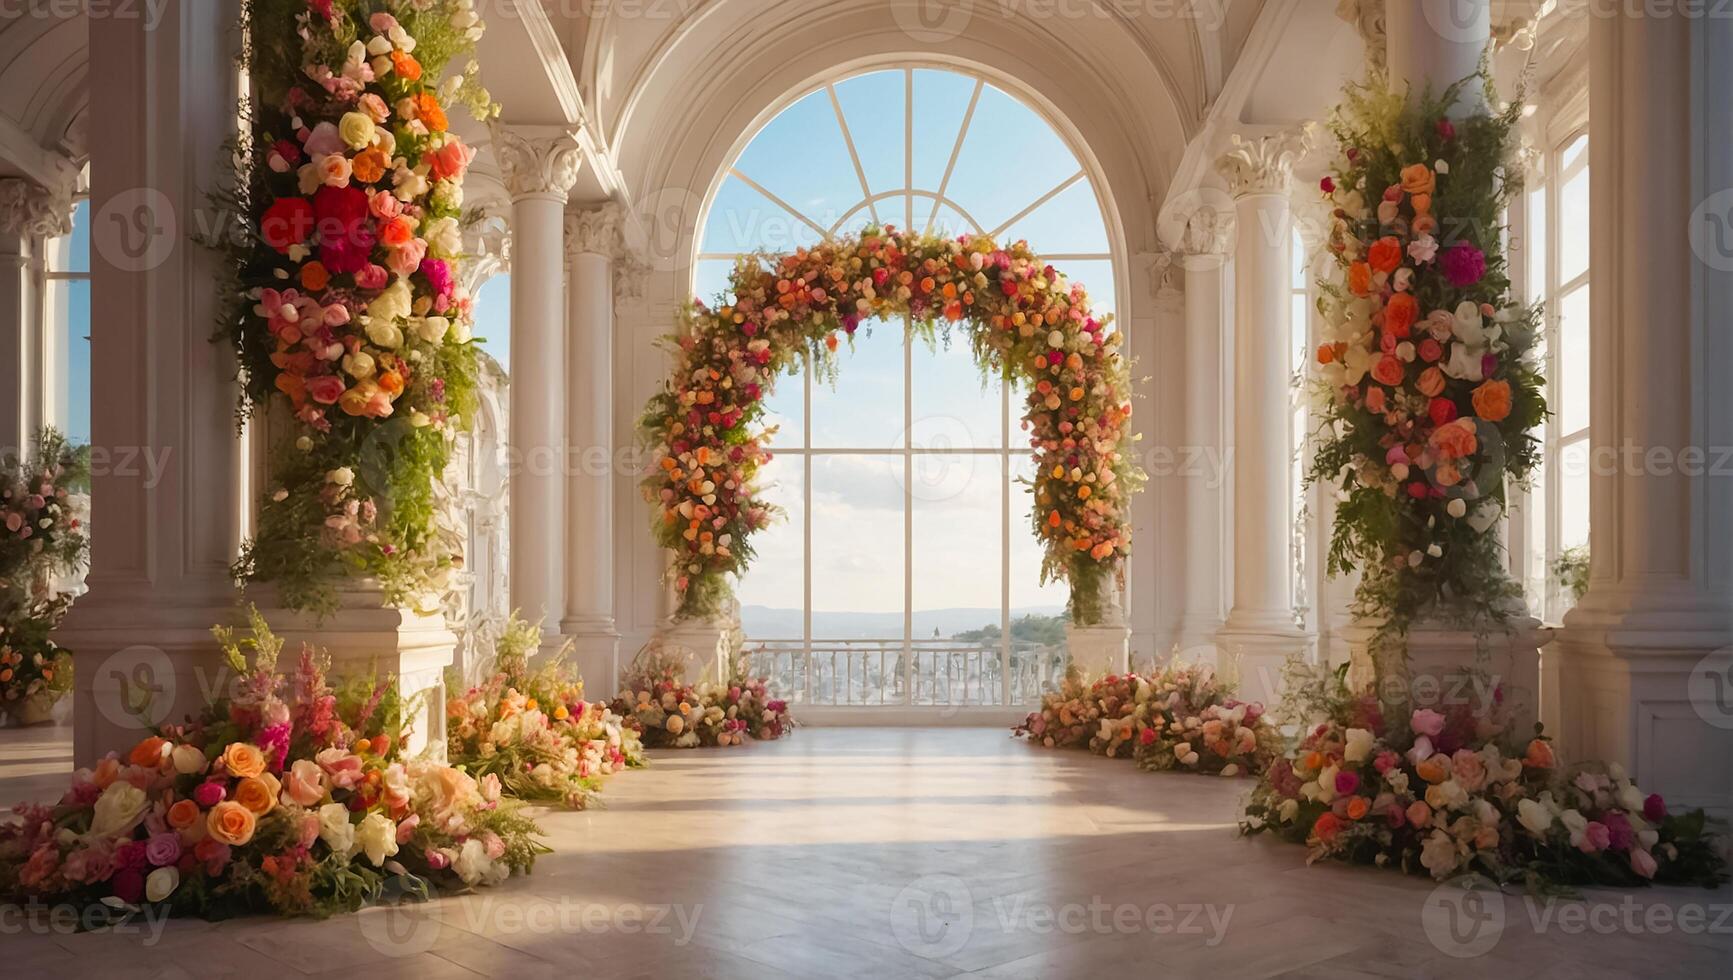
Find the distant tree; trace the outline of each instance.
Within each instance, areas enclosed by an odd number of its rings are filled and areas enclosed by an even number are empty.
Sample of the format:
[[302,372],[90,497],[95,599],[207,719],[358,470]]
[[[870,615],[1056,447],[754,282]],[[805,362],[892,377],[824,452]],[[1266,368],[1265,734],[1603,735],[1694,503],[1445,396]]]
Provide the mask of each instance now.
[[[1065,614],[1053,616],[1026,614],[1013,621],[1011,629],[1012,642],[1025,642],[1040,645],[1053,645],[1063,642],[1067,619]],[[975,643],[985,646],[995,646],[999,644],[1002,634],[999,624],[989,624],[980,628],[956,633],[950,638],[965,643]]]

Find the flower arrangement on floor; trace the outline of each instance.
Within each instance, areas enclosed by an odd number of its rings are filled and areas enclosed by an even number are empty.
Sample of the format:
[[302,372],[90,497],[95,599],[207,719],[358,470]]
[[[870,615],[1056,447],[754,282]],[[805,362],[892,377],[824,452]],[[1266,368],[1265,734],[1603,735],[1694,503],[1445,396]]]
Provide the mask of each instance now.
[[653,644],[639,654],[611,710],[637,729],[645,746],[683,748],[742,745],[749,739],[764,741],[778,739],[790,733],[796,727],[785,700],[770,697],[767,679],[749,676],[744,661],[737,662],[731,675],[724,683],[712,683],[702,679],[694,686],[683,680],[688,657],[681,651]]
[[16,820],[0,824],[0,897],[112,907],[118,917],[149,903],[172,913],[218,918],[251,910],[315,916],[354,910],[381,895],[388,883],[424,897],[433,885],[494,885],[515,872],[528,872],[542,847],[536,826],[511,803],[459,770],[433,761],[400,758],[405,711],[390,682],[330,686],[322,657],[306,647],[291,670],[279,672],[281,644],[254,610],[249,632],[215,631],[234,677],[231,697],[214,702],[193,721],[160,729],[131,748],[75,773],[69,790],[56,805],[19,804]]
[[60,433],[50,428],[40,432],[34,454],[27,460],[10,454],[0,467],[0,709],[17,718],[29,720],[43,716],[72,686],[72,655],[56,645],[50,635],[74,599],[60,584],[63,577],[76,573],[88,554],[89,472],[88,449],[71,446]]
[[1230,686],[1222,682],[1210,666],[1176,660],[1150,674],[1128,673],[1108,676],[1086,683],[1075,668],[1068,670],[1058,690],[1044,694],[1040,707],[1012,732],[1049,748],[1085,747],[1103,756],[1134,759],[1142,769],[1161,771],[1176,770],[1231,776],[1262,771],[1278,747],[1278,736],[1264,718],[1263,705],[1232,699]]
[[961,324],[982,367],[1027,388],[1025,423],[1037,458],[1032,525],[1045,546],[1042,580],[1066,579],[1071,587],[1072,621],[1085,627],[1102,621],[1107,585],[1118,577],[1132,540],[1128,501],[1145,479],[1130,451],[1131,390],[1128,366],[1109,316],[1096,316],[1081,284],[1071,283],[1021,242],[1002,248],[983,235],[943,240],[885,226],[785,254],[745,257],[734,267],[727,293],[713,308],[696,303],[676,341],[675,366],[665,390],[651,400],[639,424],[656,462],[644,483],[657,543],[675,553],[672,571],[681,618],[714,618],[729,602],[728,575],[744,572],[753,557],[751,537],[779,512],[759,495],[757,472],[770,458],[763,406],[778,378],[808,360],[832,374],[840,336],[852,336],[864,321],[909,314],[919,335],[933,342],[939,322]]
[[1295,749],[1276,760],[1253,794],[1242,823],[1244,834],[1267,832],[1309,848],[1309,861],[1329,859],[1397,868],[1442,879],[1475,871],[1501,883],[1524,879],[1530,886],[1635,885],[1652,881],[1713,887],[1727,878],[1725,861],[1706,830],[1703,812],[1673,813],[1659,796],[1643,794],[1617,765],[1565,768],[1556,757],[1550,742],[1539,734],[1525,742],[1507,729],[1500,699],[1480,707],[1465,703],[1438,710],[1421,707],[1390,718],[1374,694],[1350,692],[1343,669],[1332,671],[1295,664],[1289,667],[1286,709],[1314,720]]
[[541,627],[512,617],[497,642],[494,668],[485,681],[465,688],[462,679],[448,671],[448,690],[465,692],[447,701],[448,757],[453,764],[518,798],[582,809],[591,804],[604,776],[644,763],[638,732],[604,703],[585,700],[583,682],[570,676],[561,656],[532,671],[527,658],[541,643]]
[[1507,483],[1524,479],[1540,459],[1534,432],[1548,412],[1534,354],[1539,311],[1513,301],[1501,236],[1504,204],[1519,192],[1522,169],[1514,155],[1520,101],[1495,116],[1484,111],[1453,119],[1447,111],[1476,76],[1435,97],[1387,93],[1382,77],[1350,89],[1330,122],[1343,156],[1321,188],[1334,208],[1326,247],[1341,269],[1340,281],[1320,283],[1325,338],[1315,358],[1323,403],[1309,479],[1341,490],[1328,557],[1331,573],[1361,572],[1357,611],[1400,635],[1417,616],[1433,613],[1481,621],[1502,618],[1504,605],[1516,595],[1495,530],[1506,506]]
[[274,401],[290,416],[272,453],[272,481],[261,507],[258,530],[235,569],[241,581],[274,583],[285,606],[329,610],[344,578],[370,578],[382,584],[389,602],[433,607],[444,576],[462,558],[459,536],[438,521],[438,493],[454,431],[468,424],[477,374],[471,329],[473,300],[461,283],[463,180],[475,152],[450,131],[447,110],[461,104],[481,118],[496,111],[475,77],[475,64],[442,82],[447,65],[471,55],[483,28],[469,0],[248,0],[242,11],[249,28],[244,61],[251,78],[250,129],[237,146],[238,173],[217,204],[246,218],[241,234],[223,239],[234,274],[220,332],[235,348],[243,384],[241,416]]

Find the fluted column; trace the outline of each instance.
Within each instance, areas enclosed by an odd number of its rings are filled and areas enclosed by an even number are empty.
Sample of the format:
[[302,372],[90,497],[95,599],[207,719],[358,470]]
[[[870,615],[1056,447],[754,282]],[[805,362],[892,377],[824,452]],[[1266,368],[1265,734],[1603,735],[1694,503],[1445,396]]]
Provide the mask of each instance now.
[[505,184],[512,200],[511,363],[509,450],[511,537],[509,582],[512,606],[526,619],[542,621],[545,636],[557,633],[563,612],[564,479],[565,373],[564,215],[568,191],[576,181],[581,161],[578,145],[570,131],[561,128],[494,125],[493,140]]
[[1213,644],[1223,623],[1224,532],[1221,503],[1230,485],[1223,426],[1224,382],[1232,382],[1223,369],[1223,339],[1227,335],[1225,277],[1231,216],[1204,206],[1187,218],[1184,237],[1179,247],[1184,277],[1184,446],[1181,455],[1185,523],[1186,587],[1180,635],[1181,647],[1192,648]]
[[1725,447],[1733,446],[1733,398],[1726,380],[1733,363],[1733,334],[1726,319],[1733,302],[1733,190],[1733,117],[1725,94],[1733,85],[1733,23],[1723,18],[1694,18],[1667,4],[1642,16],[1594,17],[1590,25],[1591,255],[1594,283],[1591,313],[1591,580],[1586,596],[1568,615],[1557,645],[1560,739],[1570,758],[1600,757],[1624,762],[1647,790],[1662,793],[1673,807],[1701,805],[1726,814],[1733,787],[1733,603],[1733,479],[1726,475]]
[[569,446],[566,481],[565,610],[560,632],[574,645],[577,666],[595,691],[604,693],[614,690],[618,641],[614,609],[613,484],[615,465],[613,430],[613,355],[615,259],[621,248],[622,208],[612,203],[567,214],[566,241],[569,272],[568,306],[567,427]]
[[1293,164],[1310,148],[1302,131],[1248,141],[1234,136],[1233,147],[1217,164],[1235,201],[1234,479],[1233,484],[1234,553],[1232,606],[1217,641],[1229,666],[1237,662],[1241,695],[1271,703],[1280,691],[1280,670],[1287,657],[1309,650],[1310,638],[1296,625],[1292,584],[1293,566],[1289,468],[1291,313],[1290,295],[1292,216],[1289,196]]

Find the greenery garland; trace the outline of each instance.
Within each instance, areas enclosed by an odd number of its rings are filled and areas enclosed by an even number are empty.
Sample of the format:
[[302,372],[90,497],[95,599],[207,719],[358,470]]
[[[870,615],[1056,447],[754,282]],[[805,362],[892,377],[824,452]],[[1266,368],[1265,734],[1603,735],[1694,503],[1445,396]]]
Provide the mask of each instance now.
[[1513,133],[1522,105],[1455,118],[1448,113],[1477,75],[1435,96],[1428,92],[1413,100],[1387,90],[1382,78],[1351,87],[1329,123],[1343,154],[1320,188],[1334,207],[1326,248],[1339,265],[1340,279],[1321,282],[1319,307],[1326,329],[1314,377],[1322,404],[1315,451],[1306,479],[1341,491],[1327,561],[1332,574],[1362,573],[1356,612],[1398,637],[1422,614],[1483,624],[1500,618],[1518,590],[1508,577],[1495,526],[1506,510],[1510,483],[1523,481],[1540,460],[1535,428],[1545,419],[1544,381],[1534,362],[1539,310],[1513,301],[1504,252],[1502,214],[1521,184]]
[[823,376],[833,375],[838,341],[871,319],[908,314],[917,334],[932,344],[940,323],[960,324],[981,367],[1026,390],[1025,424],[1037,461],[1031,522],[1045,549],[1041,580],[1068,580],[1072,622],[1084,627],[1102,621],[1107,586],[1119,578],[1132,541],[1128,501],[1146,479],[1130,450],[1131,389],[1128,363],[1120,352],[1123,336],[1092,310],[1088,294],[1019,242],[1002,248],[983,235],[949,239],[907,233],[887,225],[786,254],[750,256],[738,262],[715,308],[696,303],[672,344],[676,364],[666,388],[649,402],[639,425],[656,461],[643,484],[657,542],[673,553],[679,618],[714,618],[732,596],[727,576],[743,573],[753,557],[750,535],[768,525],[780,510],[758,496],[757,473],[770,458],[763,406],[778,377],[811,360]]
[[467,425],[476,403],[476,357],[471,330],[473,301],[459,280],[464,174],[475,152],[449,131],[446,109],[462,105],[481,119],[497,111],[476,79],[476,63],[445,79],[446,66],[470,56],[483,29],[468,0],[251,0],[241,8],[246,35],[241,62],[252,82],[246,130],[236,142],[234,180],[216,195],[218,206],[244,218],[222,244],[232,267],[218,333],[236,352],[242,385],[240,418],[274,404],[270,479],[255,536],[234,568],[238,580],[274,583],[285,606],[330,611],[344,579],[376,578],[392,603],[432,605],[448,571],[461,559],[459,535],[439,522],[439,492],[454,432]]

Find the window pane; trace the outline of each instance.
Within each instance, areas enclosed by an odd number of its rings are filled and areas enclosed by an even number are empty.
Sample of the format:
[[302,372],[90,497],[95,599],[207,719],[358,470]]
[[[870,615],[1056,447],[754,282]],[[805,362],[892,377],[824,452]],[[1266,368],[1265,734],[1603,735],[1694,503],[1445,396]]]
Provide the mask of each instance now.
[[1558,551],[1587,544],[1589,535],[1590,453],[1588,440],[1581,440],[1567,445],[1560,451],[1559,524]]
[[[898,70],[867,73],[836,83],[835,90],[870,188],[875,194],[902,189],[905,181],[905,110],[904,73]],[[903,222],[903,203],[901,197],[887,199],[878,205],[881,220],[901,226]]]
[[[941,183],[976,83],[974,79],[958,73],[923,69],[913,72],[914,117],[913,182],[915,187],[936,191]],[[917,214],[917,222],[925,217]]]
[[474,335],[483,351],[497,361],[509,376],[510,370],[510,275],[501,273],[486,280],[476,294],[474,302]]
[[1304,292],[1291,295],[1290,347],[1291,351],[1291,372],[1298,374],[1304,373],[1308,366],[1311,351],[1310,342],[1310,304],[1307,296]]
[[1010,544],[1011,561],[1009,572],[1012,649],[1012,703],[1027,703],[1037,700],[1043,691],[1054,689],[1063,676],[1068,657],[1064,631],[1065,606],[1069,593],[1064,583],[1040,584],[1042,548],[1032,526],[1032,493],[1025,481],[1034,477],[1032,456],[1020,454],[1013,458],[1011,497]]
[[1589,172],[1586,167],[1565,182],[1561,189],[1559,224],[1559,283],[1568,282],[1585,271],[1589,263]]
[[903,320],[890,321],[879,320],[863,322],[855,334],[852,350],[846,339],[840,339],[837,351],[838,375],[834,382],[815,376],[812,388],[812,446],[824,448],[863,448],[890,449],[899,445],[905,433],[903,392],[904,370],[903,338],[905,330]]
[[1002,384],[996,372],[984,381],[966,336],[959,327],[940,335],[935,348],[929,348],[924,341],[916,341],[911,352],[913,412],[909,441],[914,448],[940,450],[1004,447]]
[[[983,91],[946,194],[991,230],[1003,224],[1081,169],[1074,155],[1050,125],[1020,101],[989,85]],[[921,133],[917,139],[942,142],[942,137]],[[950,148],[934,146],[936,152],[947,155]],[[1091,203],[1088,211],[1099,215],[1099,207]]]
[[[765,251],[788,251],[817,244],[823,238],[819,231],[739,178],[730,176],[725,178],[707,215],[701,249],[705,253],[729,253]],[[801,207],[788,195],[792,190],[767,181],[764,176],[754,175],[753,179],[794,207]],[[825,227],[841,215],[837,213],[828,217],[813,211],[803,211],[809,218]],[[854,195],[845,202],[833,206],[833,210],[850,205],[861,196],[856,182]],[[788,151],[791,156],[799,157],[796,151]]]
[[1560,434],[1569,435],[1587,427],[1590,421],[1590,334],[1589,329],[1590,287],[1586,284],[1562,297],[1559,306],[1560,317],[1557,398],[1556,409]]
[[72,229],[63,249],[50,250],[50,271],[88,273],[90,269],[89,254],[89,230],[90,207],[88,199],[81,199],[74,205]]
[[948,638],[960,632],[991,626],[996,637],[1002,613],[1003,457],[976,455],[922,455],[912,458],[913,534],[913,635],[915,639]]
[[812,594],[813,638],[901,637],[904,602],[904,519],[903,458],[889,455],[817,455],[812,460],[813,499],[812,526],[813,541]]
[[1587,133],[1579,136],[1574,140],[1561,152],[1561,170],[1567,169],[1577,162],[1586,153],[1588,146],[1588,138]]
[[1542,300],[1549,295],[1547,279],[1547,235],[1548,229],[1547,190],[1544,185],[1531,189],[1527,194],[1527,218],[1522,246],[1526,251],[1526,272],[1528,283],[1528,294],[1531,300]]
[[739,581],[736,592],[741,605],[742,627],[750,640],[801,638],[804,634],[804,458],[780,454],[760,471],[758,481],[763,499],[786,510],[787,517],[752,535],[755,557],[746,575]]
[[[1072,253],[1107,253],[1111,249],[1093,186],[1086,180],[1079,180],[1026,216],[1015,222],[997,237],[1002,244],[1024,239],[1040,254]],[[1048,188],[1038,188],[1035,193],[1045,193]]]
[[[777,116],[752,139],[735,164],[735,169],[826,229],[862,198],[860,183],[829,96],[821,89],[804,97]],[[781,251],[792,247],[790,243],[772,246]]]
[[90,420],[91,400],[90,281],[86,279],[48,281],[48,302],[55,355],[55,389],[51,394],[51,420],[75,442],[87,445],[91,440]]
[[1532,471],[1530,491],[1525,503],[1523,512],[1526,552],[1526,566],[1523,571],[1523,582],[1530,612],[1537,617],[1545,618],[1545,603],[1549,588],[1548,579],[1547,513],[1548,489],[1545,466],[1539,466]]

